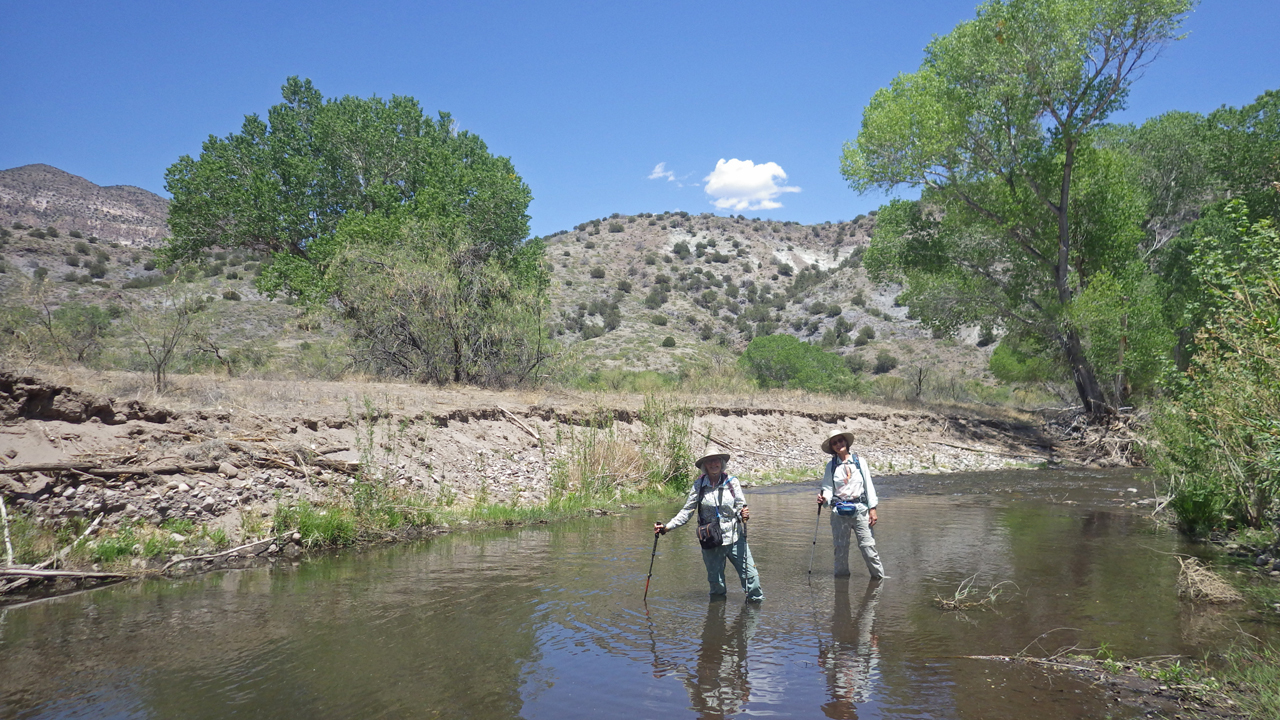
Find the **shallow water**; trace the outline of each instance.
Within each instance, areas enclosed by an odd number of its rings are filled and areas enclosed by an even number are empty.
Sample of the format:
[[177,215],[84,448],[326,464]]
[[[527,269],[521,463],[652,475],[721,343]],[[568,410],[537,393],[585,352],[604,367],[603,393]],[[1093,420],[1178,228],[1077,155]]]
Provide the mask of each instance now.
[[[1134,472],[1017,472],[882,479],[878,545],[891,579],[871,585],[855,553],[853,578],[831,577],[830,530],[822,517],[810,585],[808,569],[816,518],[813,486],[751,487],[749,538],[767,597],[760,607],[745,604],[731,567],[728,601],[709,601],[698,547],[686,527],[660,539],[647,606],[641,600],[653,545],[650,523],[670,518],[676,506],[633,510],[623,517],[443,537],[422,543],[333,556],[276,567],[120,586],[0,611],[0,716],[20,718],[175,718],[226,717],[673,718],[760,715],[801,718],[1020,718],[1139,717],[1138,711],[1112,705],[1100,691],[1074,678],[964,655],[1050,654],[1065,647],[1107,647],[1121,656],[1199,655],[1234,638],[1241,617],[1200,614],[1175,598],[1176,552],[1189,552],[1175,535],[1119,501],[1151,496],[1151,488]],[[983,591],[1002,582],[992,611],[944,612],[936,605],[969,578]]]

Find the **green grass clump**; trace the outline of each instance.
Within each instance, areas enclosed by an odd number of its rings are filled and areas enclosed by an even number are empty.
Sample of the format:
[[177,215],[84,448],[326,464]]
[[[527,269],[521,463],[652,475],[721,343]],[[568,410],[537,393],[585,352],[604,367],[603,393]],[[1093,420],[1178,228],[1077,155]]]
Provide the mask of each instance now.
[[358,538],[356,519],[351,511],[337,506],[316,507],[305,500],[296,504],[278,506],[273,517],[273,529],[277,534],[295,530],[301,534],[303,545],[307,547],[342,547],[354,544]]

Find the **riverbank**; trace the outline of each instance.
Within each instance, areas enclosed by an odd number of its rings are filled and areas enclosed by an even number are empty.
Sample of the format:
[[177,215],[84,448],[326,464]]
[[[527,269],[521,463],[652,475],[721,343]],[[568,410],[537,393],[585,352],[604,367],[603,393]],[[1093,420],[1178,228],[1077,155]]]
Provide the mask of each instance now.
[[607,512],[618,504],[682,492],[691,459],[711,449],[733,454],[731,469],[747,485],[816,479],[824,459],[817,444],[837,428],[857,434],[859,451],[879,476],[1041,466],[1075,457],[1074,448],[1057,440],[1033,419],[962,409],[893,408],[796,393],[686,398],[528,391],[506,393],[382,383],[304,383],[183,376],[163,398],[141,391],[133,374],[62,370],[35,377],[0,373],[0,495],[5,499],[15,563],[29,573],[0,582],[11,601],[41,585],[93,582],[120,576],[214,568],[292,555],[308,547],[418,536],[472,524],[532,522],[584,512]]

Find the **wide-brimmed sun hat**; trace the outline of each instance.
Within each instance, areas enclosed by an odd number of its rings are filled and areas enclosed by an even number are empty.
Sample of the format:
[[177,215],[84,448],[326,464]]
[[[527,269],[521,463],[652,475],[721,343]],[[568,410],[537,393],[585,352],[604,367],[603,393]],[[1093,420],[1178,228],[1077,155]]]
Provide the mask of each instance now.
[[722,469],[731,457],[729,454],[721,452],[711,452],[697,459],[694,463],[697,468],[702,469],[704,463],[710,460],[720,460],[722,464]]
[[831,435],[821,443],[821,450],[825,453],[830,454],[834,454],[831,446],[831,442],[838,437],[843,437],[846,441],[848,447],[852,448],[854,441],[854,434],[850,431],[839,431]]

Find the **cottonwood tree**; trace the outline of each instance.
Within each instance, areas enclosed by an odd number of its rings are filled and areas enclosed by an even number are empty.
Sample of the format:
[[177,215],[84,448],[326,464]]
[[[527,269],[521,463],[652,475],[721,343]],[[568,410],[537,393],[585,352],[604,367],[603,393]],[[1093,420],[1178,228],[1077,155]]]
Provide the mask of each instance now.
[[871,98],[857,138],[845,146],[841,170],[856,191],[916,187],[922,192],[919,204],[897,203],[879,215],[877,232],[865,262],[876,277],[906,279],[910,289],[905,298],[919,317],[935,329],[952,330],[960,324],[997,320],[1012,332],[1042,336],[1056,350],[1087,413],[1105,413],[1111,407],[1069,308],[1098,272],[1109,270],[1132,278],[1146,202],[1127,156],[1092,143],[1091,134],[1125,103],[1130,86],[1166,45],[1179,37],[1181,22],[1195,0],[993,0],[979,7],[977,17],[930,43],[919,71],[901,75]]
[[325,99],[311,82],[291,76],[282,88],[284,102],[269,109],[266,122],[256,115],[246,116],[240,133],[207,139],[198,158],[183,156],[166,172],[166,188],[172,195],[169,222],[173,234],[165,250],[170,260],[193,260],[211,246],[243,248],[270,254],[273,262],[259,280],[262,290],[294,294],[309,300],[324,299],[326,260],[333,255],[336,230],[341,219],[351,212],[372,212],[392,206],[412,207],[417,215],[449,229],[462,229],[499,249],[514,253],[528,236],[527,206],[532,196],[508,158],[492,156],[481,138],[458,128],[447,112],[432,121],[412,97]]
[[542,326],[528,321],[529,312],[541,309],[546,286],[542,243],[528,239],[528,206],[532,195],[507,158],[491,155],[481,138],[459,129],[447,112],[428,119],[412,97],[324,99],[311,83],[291,76],[283,87],[284,102],[271,108],[266,119],[247,115],[240,133],[207,140],[198,159],[184,156],[168,170],[166,187],[173,195],[169,222],[174,234],[165,251],[171,261],[196,259],[212,245],[264,251],[272,256],[256,283],[262,292],[297,296],[309,307],[334,307],[351,323],[358,346],[366,353],[358,363],[392,374],[436,381],[480,382],[512,376],[512,363],[525,363],[517,375],[528,375],[538,361]]

